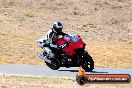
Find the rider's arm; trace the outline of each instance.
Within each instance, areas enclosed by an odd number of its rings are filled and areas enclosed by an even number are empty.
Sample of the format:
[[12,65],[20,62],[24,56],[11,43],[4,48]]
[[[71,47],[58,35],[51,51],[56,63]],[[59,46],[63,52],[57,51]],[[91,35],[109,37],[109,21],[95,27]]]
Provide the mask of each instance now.
[[53,35],[52,30],[49,30],[46,35],[46,37],[45,35],[46,41],[47,43],[52,44],[53,42]]
[[51,31],[53,30],[49,30],[46,35],[46,42],[48,42],[51,48],[57,48],[57,45],[53,44],[54,36],[55,36],[54,32]]

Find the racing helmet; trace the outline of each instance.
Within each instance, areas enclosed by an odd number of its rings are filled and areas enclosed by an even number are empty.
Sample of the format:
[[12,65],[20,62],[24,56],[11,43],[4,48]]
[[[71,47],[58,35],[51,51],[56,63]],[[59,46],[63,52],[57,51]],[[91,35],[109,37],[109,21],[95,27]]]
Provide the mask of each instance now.
[[62,31],[63,26],[61,22],[54,22],[53,25],[53,30],[57,33],[61,33]]

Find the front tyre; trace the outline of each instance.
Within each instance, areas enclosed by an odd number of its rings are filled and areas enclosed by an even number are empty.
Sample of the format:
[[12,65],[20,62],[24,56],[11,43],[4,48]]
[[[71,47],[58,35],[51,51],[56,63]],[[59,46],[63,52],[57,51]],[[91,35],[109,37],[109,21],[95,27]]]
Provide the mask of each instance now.
[[58,70],[60,67],[60,65],[57,60],[56,61],[55,59],[51,61],[51,64],[47,62],[45,62],[48,67],[54,70]]
[[82,68],[86,71],[91,72],[94,68],[94,62],[91,56],[86,52],[83,54],[84,64],[83,63]]

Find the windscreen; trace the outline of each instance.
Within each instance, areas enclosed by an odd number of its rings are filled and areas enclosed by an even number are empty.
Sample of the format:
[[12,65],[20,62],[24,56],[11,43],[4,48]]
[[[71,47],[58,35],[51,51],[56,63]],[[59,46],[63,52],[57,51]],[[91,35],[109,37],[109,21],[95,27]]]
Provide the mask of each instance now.
[[72,34],[64,36],[65,39],[69,42],[76,42],[81,39],[80,38],[80,37],[76,35],[70,35]]

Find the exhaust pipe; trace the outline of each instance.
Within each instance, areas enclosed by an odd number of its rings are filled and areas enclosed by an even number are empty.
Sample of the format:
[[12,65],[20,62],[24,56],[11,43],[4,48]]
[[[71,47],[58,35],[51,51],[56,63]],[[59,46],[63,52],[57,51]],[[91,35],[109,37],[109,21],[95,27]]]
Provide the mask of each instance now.
[[38,54],[37,57],[38,57],[46,62],[49,62],[47,63],[51,64],[51,60],[48,59],[47,56],[42,55],[44,54]]

